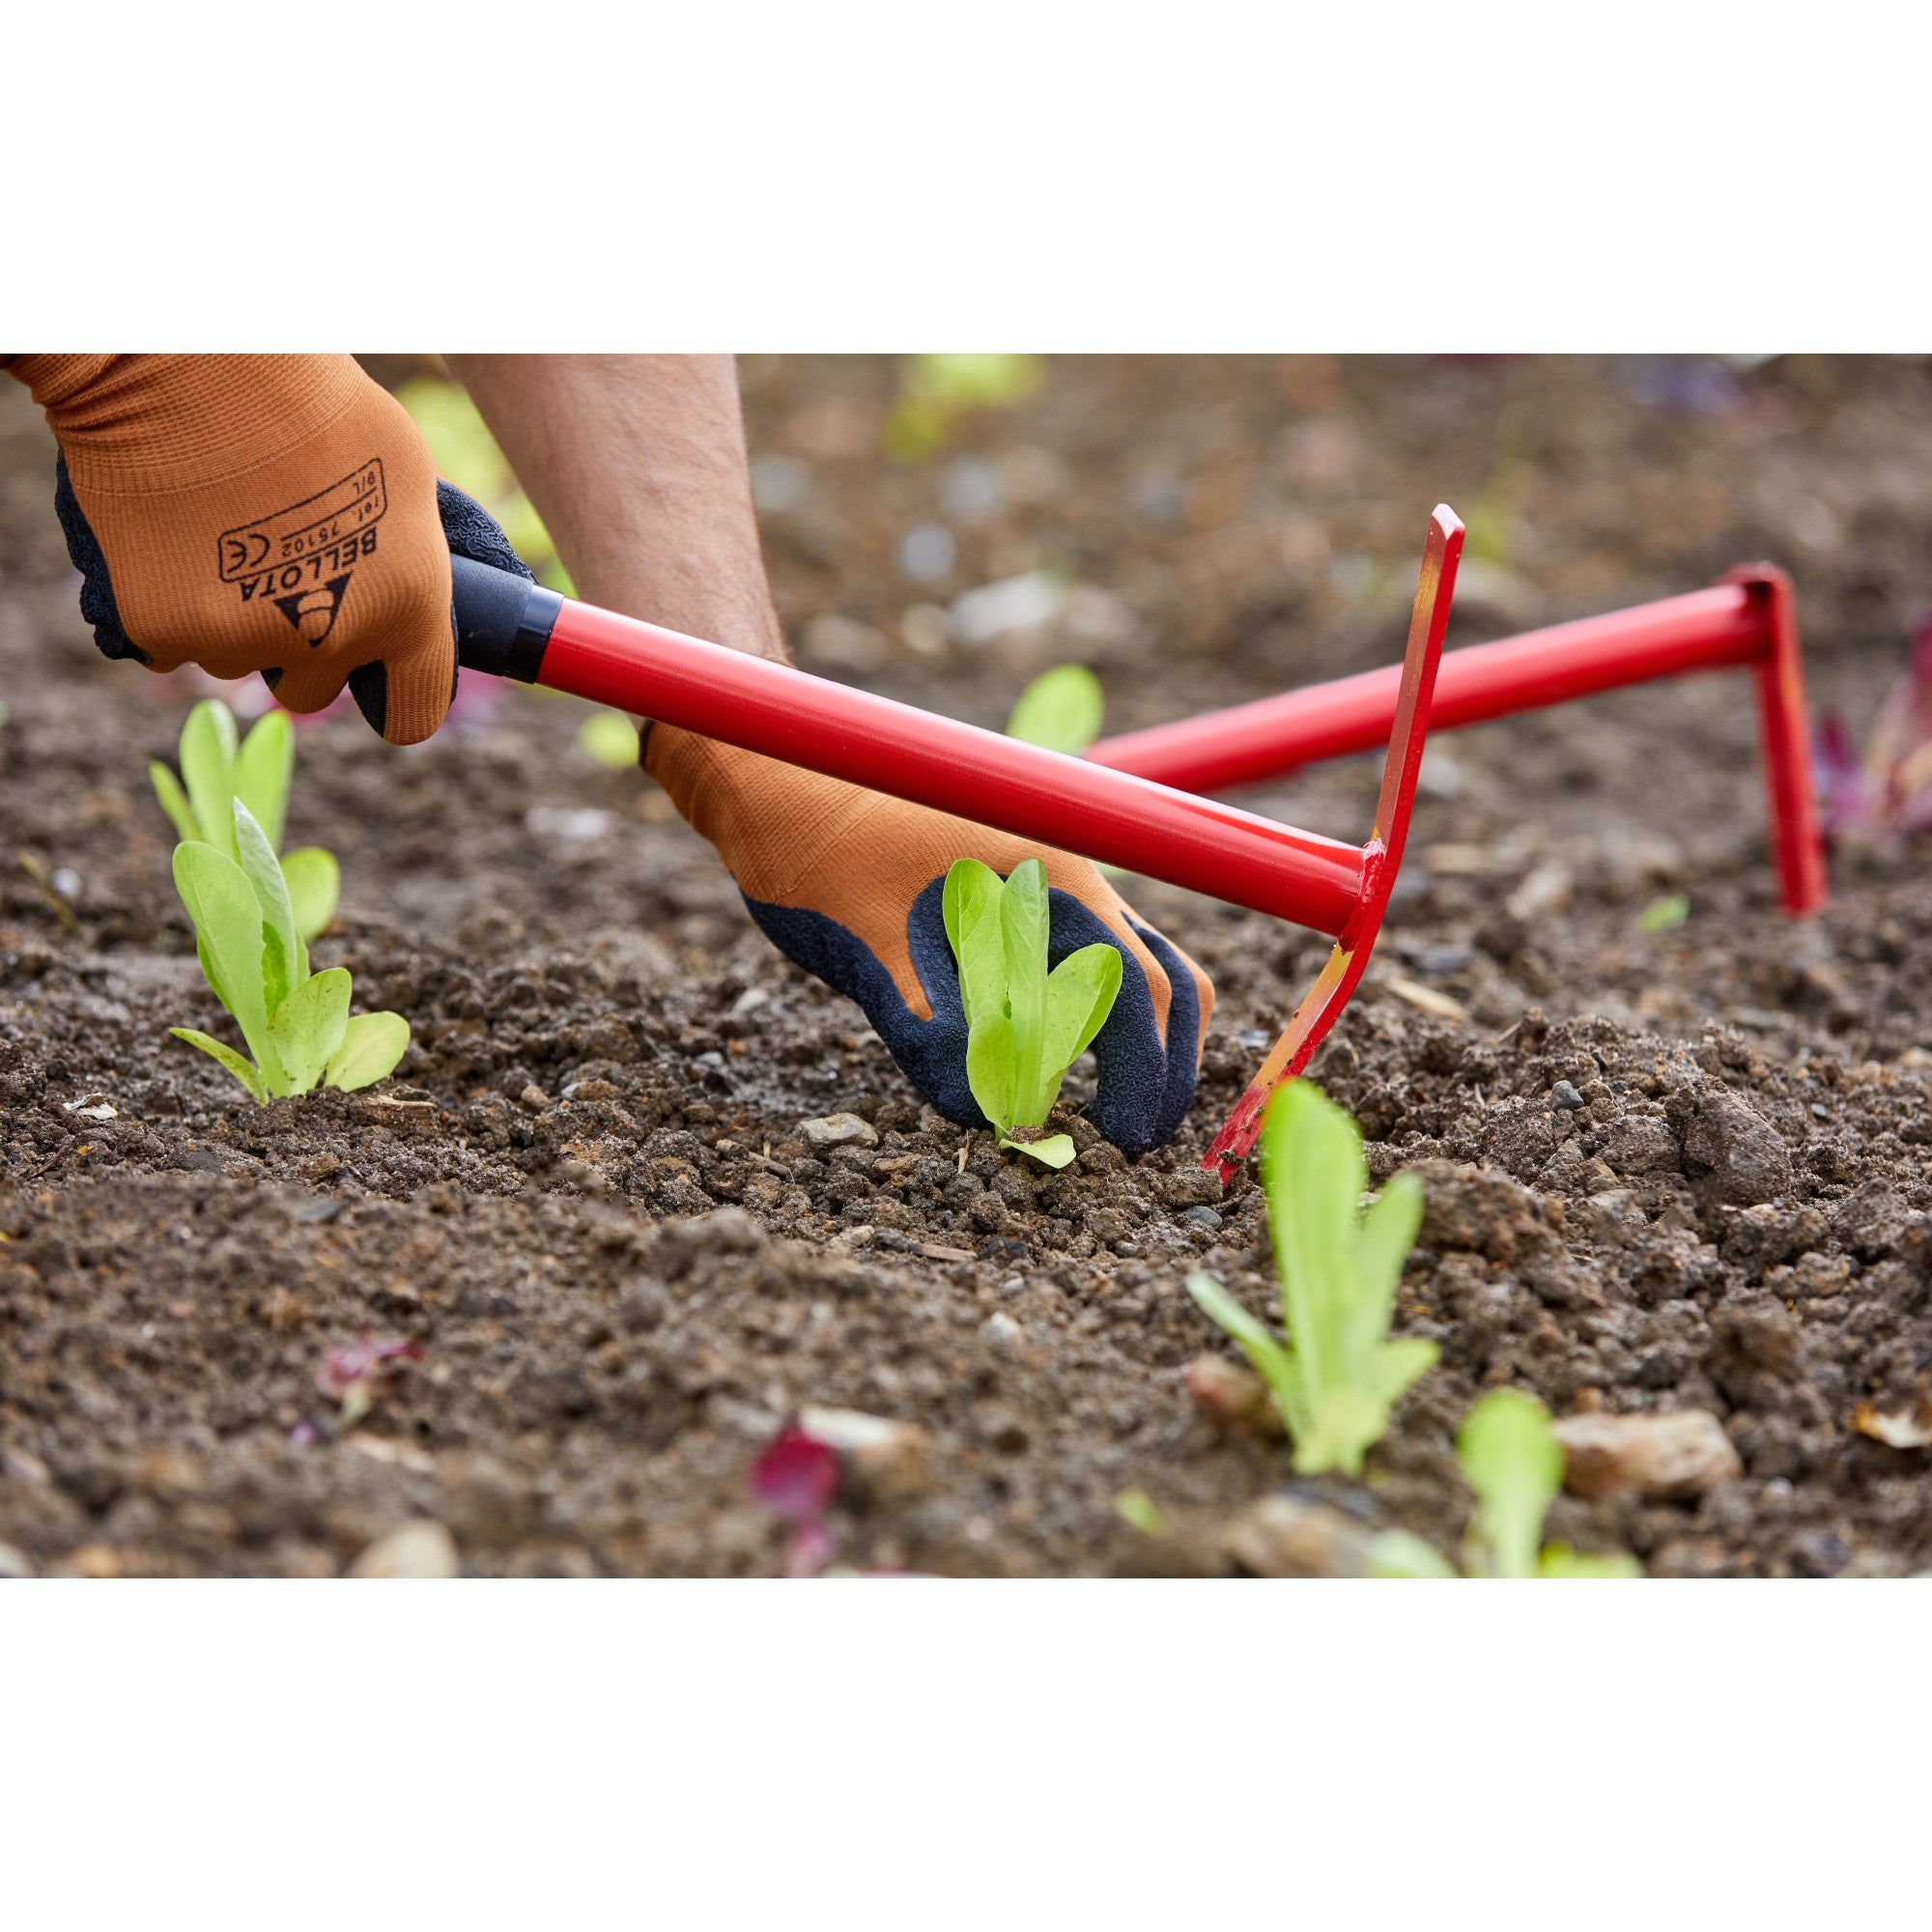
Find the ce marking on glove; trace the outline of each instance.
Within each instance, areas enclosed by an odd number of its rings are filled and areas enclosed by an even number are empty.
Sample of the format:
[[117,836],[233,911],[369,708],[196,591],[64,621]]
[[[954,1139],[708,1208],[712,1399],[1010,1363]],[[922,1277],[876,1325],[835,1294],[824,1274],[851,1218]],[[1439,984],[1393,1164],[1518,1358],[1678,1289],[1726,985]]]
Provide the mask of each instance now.
[[309,644],[318,646],[330,632],[357,561],[376,554],[379,523],[387,508],[383,464],[373,457],[327,489],[300,502],[222,533],[217,540],[220,581],[238,585],[242,602],[270,601]]

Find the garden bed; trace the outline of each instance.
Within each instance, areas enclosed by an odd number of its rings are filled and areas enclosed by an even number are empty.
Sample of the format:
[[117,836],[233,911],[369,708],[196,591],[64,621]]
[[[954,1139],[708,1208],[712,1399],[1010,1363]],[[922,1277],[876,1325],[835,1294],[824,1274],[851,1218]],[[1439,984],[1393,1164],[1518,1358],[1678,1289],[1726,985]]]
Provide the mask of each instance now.
[[[1203,960],[1221,993],[1198,1104],[1175,1146],[1131,1165],[1071,1118],[1081,1158],[1056,1177],[926,1114],[857,1012],[772,952],[711,855],[639,776],[603,770],[578,747],[579,706],[524,692],[405,754],[342,715],[302,733],[290,835],[342,855],[344,913],[314,952],[415,1029],[394,1082],[260,1109],[164,1029],[212,1021],[144,766],[169,751],[191,696],[93,656],[51,513],[51,445],[14,384],[0,386],[0,1562],[40,1572],[337,1574],[411,1519],[435,1519],[474,1574],[772,1573],[784,1534],[749,1493],[747,1469],[789,1415],[817,1405],[911,1424],[897,1461],[847,1485],[831,1521],[851,1567],[1004,1575],[1350,1566],[1350,1527],[1403,1526],[1453,1549],[1467,1508],[1451,1441],[1476,1394],[1514,1381],[1566,1414],[1702,1409],[1719,1420],[1741,1469],[1688,1496],[1561,1498],[1548,1528],[1584,1548],[1634,1550],[1652,1574],[1897,1574],[1932,1562],[1932,1449],[1889,1446],[1857,1425],[1914,1416],[1932,1359],[1932,899],[1919,850],[1841,854],[1831,911],[1802,929],[1776,913],[1746,685],[1723,677],[1647,689],[1438,740],[1375,968],[1313,1072],[1363,1122],[1376,1174],[1420,1165],[1431,1202],[1395,1326],[1441,1345],[1357,1483],[1295,1481],[1285,1445],[1221,1428],[1188,1393],[1189,1362],[1230,1352],[1182,1287],[1204,1265],[1260,1313],[1273,1294],[1258,1189],[1219,1196],[1193,1165],[1324,952],[1316,936],[1135,880],[1133,903]],[[930,465],[877,456],[890,364],[754,361],[745,374],[775,586],[806,666],[994,724],[1032,670],[1069,655],[1096,664],[1120,729],[1396,656],[1426,514],[1445,497],[1486,537],[1450,645],[1692,587],[1759,555],[1793,570],[1814,696],[1865,724],[1932,589],[1932,379],[1919,364],[1779,361],[1761,368],[1529,361],[1058,363],[1033,401],[976,420]],[[958,593],[1045,565],[1081,586],[1034,628],[962,642],[935,621]],[[1377,775],[1361,762],[1310,773],[1247,803],[1321,831],[1360,838]],[[422,1353],[346,1429],[316,1385],[323,1358],[367,1336],[410,1338]],[[1116,1509],[1130,1489],[1157,1505],[1158,1535]],[[63,886],[71,931],[14,852]],[[1257,1514],[1270,1494],[1336,1512]],[[1682,924],[1642,916],[1681,892]]]

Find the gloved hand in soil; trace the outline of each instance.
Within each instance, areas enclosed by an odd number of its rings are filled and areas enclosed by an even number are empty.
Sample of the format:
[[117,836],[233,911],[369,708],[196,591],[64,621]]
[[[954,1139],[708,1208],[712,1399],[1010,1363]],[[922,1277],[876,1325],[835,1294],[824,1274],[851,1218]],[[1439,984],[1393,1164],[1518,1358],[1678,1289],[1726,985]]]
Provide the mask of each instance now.
[[330,703],[347,684],[368,722],[393,744],[426,739],[445,717],[457,678],[450,552],[528,575],[493,519],[469,497],[438,478],[427,444],[403,409],[346,355],[21,355],[9,366],[42,407],[59,445],[55,503],[81,583],[80,607],[103,653],[166,671],[191,661],[220,679],[260,672],[288,710],[310,713]]
[[1109,942],[1124,955],[1122,990],[1093,1047],[1100,1079],[1088,1118],[1106,1138],[1135,1156],[1171,1139],[1190,1106],[1213,997],[1211,982],[1194,962],[1138,919],[1093,864],[994,830],[660,724],[648,727],[642,761],[690,823],[719,850],[761,930],[795,963],[858,1003],[904,1072],[942,1114],[961,1125],[985,1125],[964,1070],[967,1029],[941,905],[945,873],[961,857],[978,857],[1005,876],[1029,856],[1042,859],[1049,879],[1051,965],[1086,944]]
[[[730,867],[759,926],[791,959],[859,1004],[907,1076],[945,1116],[966,1126],[985,1123],[966,1081],[964,1018],[942,914],[943,876],[955,859],[977,856],[1004,875],[1028,856],[1043,860],[1050,885],[1050,960],[1096,940],[1116,945],[1125,959],[1122,990],[1094,1046],[1100,1076],[1090,1120],[1110,1141],[1136,1154],[1172,1137],[1192,1098],[1213,990],[1194,963],[1141,923],[1091,863],[661,724],[645,734],[644,766]],[[503,355],[450,358],[547,526],[584,600],[780,661],[786,655],[760,554],[735,374],[727,357]]]

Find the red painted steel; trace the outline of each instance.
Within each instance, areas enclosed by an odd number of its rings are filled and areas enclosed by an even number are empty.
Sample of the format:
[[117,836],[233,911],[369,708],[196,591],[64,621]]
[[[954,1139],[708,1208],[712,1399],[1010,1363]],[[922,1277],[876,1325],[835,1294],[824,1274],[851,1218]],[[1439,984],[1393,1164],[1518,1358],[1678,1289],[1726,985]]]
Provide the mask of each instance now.
[[1364,851],[1192,794],[1175,789],[575,601],[564,600],[543,658],[539,683],[603,703],[1194,890],[1334,935],[1348,927],[1363,899]]
[[1267,1102],[1277,1087],[1302,1072],[1354,992],[1367,966],[1401,865],[1427,736],[1434,721],[1433,703],[1464,534],[1463,526],[1444,504],[1431,517],[1404,661],[1398,668],[1397,695],[1374,825],[1366,851],[1365,888],[1355,922],[1343,932],[1320,975],[1200,1163],[1227,1183],[1256,1144]]
[[[1756,671],[1768,811],[1784,909],[1796,918],[1820,911],[1828,894],[1814,792],[1808,716],[1791,584],[1782,572],[1750,565],[1710,589],[1444,654],[1437,673],[1431,728],[1458,728],[1646,680],[1748,667]],[[1099,742],[1087,753],[1092,761],[1188,789],[1223,790],[1276,778],[1311,762],[1364,752],[1383,742],[1394,719],[1401,672],[1391,667]]]

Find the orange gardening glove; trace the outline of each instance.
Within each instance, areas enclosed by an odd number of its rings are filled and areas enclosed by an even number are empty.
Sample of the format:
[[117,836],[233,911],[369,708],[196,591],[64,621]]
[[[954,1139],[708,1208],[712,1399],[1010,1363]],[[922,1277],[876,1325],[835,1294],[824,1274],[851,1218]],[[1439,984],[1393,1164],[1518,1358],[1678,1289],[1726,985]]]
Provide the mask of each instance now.
[[346,355],[17,355],[9,372],[28,385],[59,443],[55,501],[82,584],[81,607],[102,651],[165,671],[193,661],[220,679],[260,672],[289,711],[313,712],[331,702],[347,683],[369,723],[393,744],[415,743],[437,730],[452,699],[456,673],[448,518],[477,533],[482,560],[523,570],[488,515],[446,484],[440,515],[436,467],[422,437],[402,408]]
[[1214,996],[1210,981],[1194,962],[1142,923],[1093,864],[988,828],[658,724],[647,726],[643,765],[731,869],[754,920],[778,948],[808,972],[857,1002],[901,1068],[941,1114],[963,1126],[986,1124],[965,1074],[966,1023],[942,905],[945,873],[960,857],[978,857],[1004,877],[1030,856],[1042,860],[1050,889],[1050,966],[1086,944],[1108,942],[1124,957],[1122,989],[1093,1046],[1100,1080],[1089,1119],[1105,1137],[1134,1156],[1170,1139],[1188,1111]]

